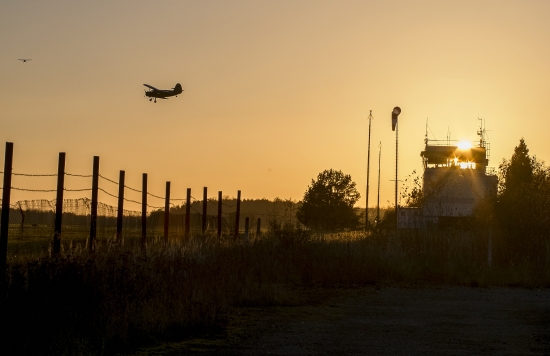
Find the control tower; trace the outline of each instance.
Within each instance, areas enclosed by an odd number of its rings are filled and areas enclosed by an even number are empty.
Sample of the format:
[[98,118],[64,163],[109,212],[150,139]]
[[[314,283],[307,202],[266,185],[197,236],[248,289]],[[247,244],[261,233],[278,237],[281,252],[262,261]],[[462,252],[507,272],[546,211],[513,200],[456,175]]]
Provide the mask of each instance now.
[[487,195],[496,195],[498,181],[494,169],[488,167],[490,147],[485,138],[487,133],[481,124],[478,132],[479,140],[475,142],[463,141],[448,141],[428,140],[427,134],[425,140],[425,148],[421,153],[424,171],[423,180],[424,203],[422,208],[423,222],[441,225],[452,225],[472,218],[474,213],[474,207],[478,201]]

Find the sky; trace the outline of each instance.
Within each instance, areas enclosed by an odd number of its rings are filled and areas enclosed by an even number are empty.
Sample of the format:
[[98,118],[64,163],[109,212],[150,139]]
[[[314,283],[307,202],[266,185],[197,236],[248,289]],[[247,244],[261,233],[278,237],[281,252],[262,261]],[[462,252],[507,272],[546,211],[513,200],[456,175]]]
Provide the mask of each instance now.
[[[320,172],[330,168],[350,174],[362,197],[356,206],[366,206],[369,116],[372,110],[369,207],[377,203],[378,155],[381,146],[380,204],[393,206],[394,194],[396,133],[391,130],[391,110],[400,106],[398,180],[404,180],[414,171],[422,175],[421,157],[426,131],[429,139],[476,140],[481,117],[484,121],[490,147],[490,166],[497,167],[503,159],[509,159],[522,136],[534,156],[550,161],[548,106],[550,89],[550,1],[542,0],[387,0],[383,1],[311,0],[92,1],[47,1],[5,0],[0,3],[0,153],[4,158],[5,142],[14,142],[14,173],[56,174],[59,152],[66,152],[66,173],[90,175],[94,156],[100,156],[100,174],[117,182],[120,170],[126,171],[126,185],[141,190],[142,174],[148,174],[148,192],[164,197],[166,180],[171,182],[171,198],[184,199],[188,187],[194,198],[201,199],[203,187],[208,187],[208,197],[217,197],[218,192],[235,197],[240,189],[243,199],[302,199],[307,188]],[[144,96],[144,83],[167,90],[180,82],[185,92],[177,97],[150,103]],[[55,177],[13,177],[12,186],[29,189],[56,189]],[[25,199],[55,199],[55,192],[12,191],[12,202]],[[92,179],[70,176],[65,179],[65,189],[90,188]],[[101,179],[100,187],[116,196],[116,185]],[[88,192],[66,192],[65,198],[87,197]],[[113,198],[100,191],[100,201],[116,205]],[[129,191],[126,197],[140,201],[140,194]],[[163,200],[150,200],[150,206],[164,206]],[[33,58],[25,64],[18,58]]]

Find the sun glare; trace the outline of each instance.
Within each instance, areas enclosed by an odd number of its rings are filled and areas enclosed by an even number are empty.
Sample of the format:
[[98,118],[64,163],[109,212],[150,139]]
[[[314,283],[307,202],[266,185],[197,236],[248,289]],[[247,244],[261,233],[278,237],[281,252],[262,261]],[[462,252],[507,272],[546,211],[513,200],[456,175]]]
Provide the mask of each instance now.
[[475,169],[476,167],[476,166],[475,162],[460,162],[460,168],[463,169]]
[[467,150],[471,148],[472,146],[471,142],[467,141],[460,141],[457,146],[458,146],[459,149],[463,150]]

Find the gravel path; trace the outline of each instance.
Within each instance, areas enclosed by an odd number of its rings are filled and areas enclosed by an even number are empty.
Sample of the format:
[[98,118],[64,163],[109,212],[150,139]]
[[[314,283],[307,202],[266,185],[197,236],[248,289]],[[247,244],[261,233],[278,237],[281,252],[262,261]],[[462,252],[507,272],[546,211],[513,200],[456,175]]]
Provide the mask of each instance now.
[[217,355],[550,355],[550,290],[534,290],[501,288],[435,287],[429,288],[363,288],[350,290],[322,291],[318,293],[334,293],[315,306],[260,308],[240,308],[238,313],[232,315],[225,338],[212,340],[198,339],[175,345],[166,345],[147,355],[180,355],[184,354]]
[[345,292],[321,306],[305,308],[281,308],[279,313],[269,314],[260,323],[260,332],[250,337],[242,346],[242,353],[249,355],[334,355],[338,354],[408,355],[516,355],[527,354],[550,355],[550,291],[537,291],[514,289],[484,289],[462,288],[410,289],[389,288],[380,290],[364,289]]

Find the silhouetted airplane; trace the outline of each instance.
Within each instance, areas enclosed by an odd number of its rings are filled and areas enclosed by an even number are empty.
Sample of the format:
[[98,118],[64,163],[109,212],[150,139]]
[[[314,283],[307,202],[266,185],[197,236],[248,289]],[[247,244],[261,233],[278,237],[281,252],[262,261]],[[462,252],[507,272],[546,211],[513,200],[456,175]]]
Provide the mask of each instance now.
[[145,86],[151,89],[151,90],[145,92],[146,97],[149,97],[149,101],[152,101],[154,99],[155,104],[157,99],[166,99],[172,96],[176,96],[182,93],[183,92],[181,84],[177,83],[173,89],[169,90],[164,90],[158,89],[152,86],[147,84],[142,84]]
[[26,62],[31,60],[33,59],[17,59],[25,63]]

